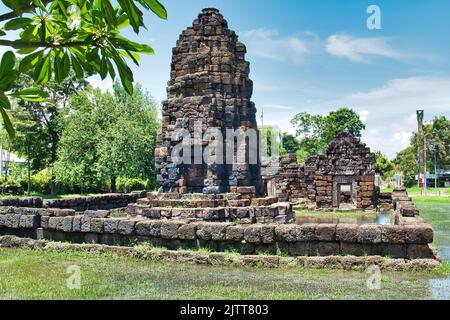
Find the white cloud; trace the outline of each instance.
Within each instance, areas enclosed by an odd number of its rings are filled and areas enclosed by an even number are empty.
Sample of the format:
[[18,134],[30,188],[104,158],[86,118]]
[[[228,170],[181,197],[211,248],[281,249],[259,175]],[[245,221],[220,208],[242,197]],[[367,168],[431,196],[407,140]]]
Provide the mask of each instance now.
[[104,80],[101,79],[99,75],[95,75],[90,77],[86,80],[95,88],[98,88],[102,90],[102,91],[106,91],[110,90],[111,92],[113,85],[113,83],[110,77],[108,77]]
[[304,61],[305,58],[311,54],[318,41],[317,37],[313,33],[307,32],[300,33],[292,36],[282,37],[277,30],[269,29],[256,29],[252,30],[246,31],[240,33],[240,36],[249,49],[249,54],[259,57],[272,60],[281,61],[288,61],[296,63],[300,63]]
[[355,37],[345,34],[336,34],[328,37],[326,41],[325,48],[326,52],[332,55],[348,59],[353,62],[366,63],[370,61],[370,58],[376,56],[395,59],[397,60],[404,59],[406,55],[390,47],[387,38],[377,37],[371,38]]
[[405,147],[409,144],[412,134],[412,132],[404,131],[400,131],[402,132],[397,132],[393,134],[393,137],[392,137],[394,141],[399,143],[403,146]]
[[327,114],[331,111],[342,106],[346,106],[359,111],[360,115],[368,115],[365,120],[366,126],[362,139],[372,150],[379,150],[391,158],[395,157],[396,153],[409,146],[411,134],[417,130],[416,109],[425,109],[425,119],[430,120],[439,115],[450,117],[450,96],[449,92],[450,84],[450,77],[428,77],[424,76],[396,79],[390,80],[384,85],[371,90],[344,95],[337,99],[331,99],[313,104],[301,103],[293,110],[285,110],[285,111],[265,109],[265,123],[269,121],[276,122],[285,131],[293,131],[290,122],[294,115],[300,111],[305,111],[317,114]]
[[291,106],[284,105],[278,104],[262,104],[261,107],[265,109],[285,110],[292,110],[296,109],[295,107]]
[[362,122],[366,122],[367,118],[368,120],[369,111],[365,110],[363,110],[359,112],[359,115]]

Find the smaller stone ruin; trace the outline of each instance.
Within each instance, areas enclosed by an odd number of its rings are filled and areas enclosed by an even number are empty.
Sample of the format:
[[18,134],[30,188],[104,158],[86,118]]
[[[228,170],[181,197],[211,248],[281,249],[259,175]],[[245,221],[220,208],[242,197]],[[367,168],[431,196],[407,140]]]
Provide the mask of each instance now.
[[344,131],[337,136],[324,155],[310,157],[300,169],[301,193],[303,197],[315,202],[318,208],[353,208],[363,209],[374,208],[376,204],[375,171],[375,156],[366,145],[362,143],[350,133]]

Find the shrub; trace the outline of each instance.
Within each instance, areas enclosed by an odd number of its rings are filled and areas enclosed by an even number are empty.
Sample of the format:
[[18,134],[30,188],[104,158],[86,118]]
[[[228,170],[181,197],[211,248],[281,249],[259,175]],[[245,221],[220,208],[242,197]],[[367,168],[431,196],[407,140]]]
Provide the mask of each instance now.
[[50,194],[51,192],[51,188],[52,174],[50,170],[46,168],[46,169],[40,171],[35,174],[31,177],[31,183],[33,191],[44,194]]
[[143,190],[147,189],[148,185],[148,180],[141,179],[137,178],[129,178],[119,177],[117,180],[117,191],[127,193],[132,191]]

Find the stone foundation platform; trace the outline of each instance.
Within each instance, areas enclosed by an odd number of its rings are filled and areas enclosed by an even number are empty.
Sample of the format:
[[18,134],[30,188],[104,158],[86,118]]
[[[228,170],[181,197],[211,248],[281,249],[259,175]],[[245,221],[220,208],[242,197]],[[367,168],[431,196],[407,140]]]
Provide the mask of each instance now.
[[421,271],[431,271],[440,266],[440,262],[435,259],[416,259],[412,260],[400,259],[389,259],[379,256],[361,256],[363,257],[348,256],[306,257],[308,256],[291,257],[264,255],[241,255],[233,253],[222,253],[218,252],[204,253],[183,250],[177,251],[154,249],[147,246],[129,247],[111,246],[96,244],[78,244],[51,242],[44,240],[35,240],[10,236],[0,236],[0,248],[24,248],[33,250],[54,251],[58,252],[67,250],[92,253],[111,253],[130,256],[141,259],[182,263],[191,263],[203,265],[221,265],[243,267],[290,268],[324,268],[348,270],[358,270],[362,271],[366,269],[370,266],[377,265],[382,271],[404,271],[408,270]]

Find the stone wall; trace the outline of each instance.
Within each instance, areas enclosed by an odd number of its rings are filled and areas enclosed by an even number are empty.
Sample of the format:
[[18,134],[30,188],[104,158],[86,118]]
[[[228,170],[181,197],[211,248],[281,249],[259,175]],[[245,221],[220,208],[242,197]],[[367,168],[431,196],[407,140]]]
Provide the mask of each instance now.
[[294,225],[266,224],[245,225],[221,222],[201,222],[189,219],[169,220],[157,220],[127,217],[117,218],[108,217],[104,212],[89,212],[78,216],[74,210],[40,208],[20,208],[8,207],[0,209],[0,234],[22,235],[61,241],[69,241],[79,243],[96,243],[129,246],[137,242],[147,242],[157,246],[163,246],[174,250],[182,247],[205,248],[220,252],[233,248],[244,254],[255,254],[263,251],[275,254],[280,252],[293,256],[379,255],[400,258],[414,259],[419,258],[435,258],[434,252],[427,245],[433,242],[433,229],[418,217],[398,217],[398,225],[313,224]]
[[289,154],[284,156],[280,157],[280,161],[279,166],[274,167],[272,163],[263,163],[261,172],[267,194],[278,197],[279,201],[292,201],[301,197],[301,183],[299,174],[300,172],[300,166],[297,162],[296,154]]
[[[258,193],[260,186],[259,164],[224,164],[222,152],[216,151],[218,139],[202,136],[211,128],[218,128],[220,134],[225,138],[227,129],[242,129],[244,132],[249,129],[257,129],[255,104],[251,101],[253,84],[249,77],[249,64],[245,59],[246,47],[239,41],[235,32],[229,29],[226,21],[217,9],[204,9],[192,26],[183,31],[173,51],[171,70],[171,78],[168,84],[168,99],[163,102],[163,110],[162,127],[157,139],[156,162],[162,192],[185,192],[209,193],[228,192],[230,187],[243,186],[255,186]],[[192,161],[192,164],[177,164],[172,157],[172,151],[182,141],[182,137],[174,137],[176,132],[186,132],[193,138],[188,140],[203,151],[208,148],[208,158],[206,164],[201,158],[199,163]],[[257,142],[245,142],[235,146],[234,156],[248,154],[250,146],[257,145]],[[200,122],[201,137],[194,137],[195,124]]]
[[392,271],[420,270],[427,271],[434,270],[440,266],[440,262],[435,259],[415,259],[411,260],[401,259],[387,259],[381,256],[328,256],[324,257],[304,256],[291,257],[276,255],[244,255],[215,252],[208,253],[184,250],[177,251],[158,248],[153,248],[149,246],[125,247],[96,244],[89,244],[63,243],[44,240],[36,240],[11,236],[0,236],[0,247],[7,248],[22,248],[30,250],[48,251],[52,252],[73,251],[88,253],[109,253],[118,254],[156,261],[165,261],[175,263],[192,263],[204,265],[222,265],[240,267],[255,267],[276,268],[280,267],[299,268],[327,268],[349,270],[365,270],[370,266],[377,265],[381,270]]
[[236,193],[208,195],[202,194],[181,194],[177,193],[163,194],[157,194],[149,193],[146,199],[140,199],[136,204],[129,204],[126,210],[127,214],[133,216],[140,216],[152,219],[194,219],[206,221],[224,221],[245,223],[249,224],[254,223],[288,223],[294,220],[294,214],[291,203],[285,202],[279,202],[278,197],[253,198],[249,198],[244,195]]
[[316,203],[318,208],[338,208],[341,201],[341,194],[339,188],[343,185],[348,185],[351,189],[351,202],[358,208],[365,208],[374,207],[376,203],[375,172],[375,156],[366,145],[362,143],[348,132],[343,132],[336,137],[324,155],[310,157],[300,169],[301,191],[302,196]]
[[59,208],[72,209],[76,211],[95,210],[107,210],[119,208],[125,208],[128,204],[136,202],[139,198],[145,197],[147,192],[143,191],[138,191],[125,194],[105,194],[92,196],[55,199],[50,199],[44,200],[38,197],[20,198],[12,198],[0,199],[0,206],[28,207],[39,208],[43,207],[46,208]]

